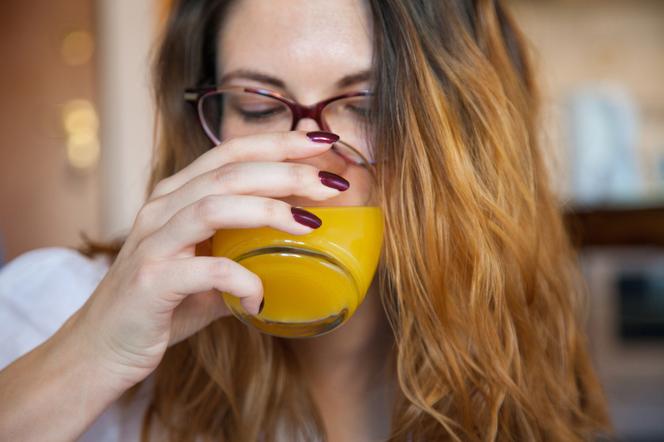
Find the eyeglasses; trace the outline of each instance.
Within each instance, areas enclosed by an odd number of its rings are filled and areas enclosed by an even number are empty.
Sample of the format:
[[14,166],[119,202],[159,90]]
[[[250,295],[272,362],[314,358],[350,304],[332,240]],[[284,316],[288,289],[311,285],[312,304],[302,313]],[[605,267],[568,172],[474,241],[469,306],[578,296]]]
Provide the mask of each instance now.
[[368,122],[372,93],[365,90],[339,95],[308,106],[304,106],[278,93],[264,89],[239,86],[210,86],[186,89],[184,96],[185,100],[196,105],[199,119],[205,133],[215,145],[219,145],[223,139],[239,136],[276,131],[294,130],[301,119],[308,118],[315,120],[321,130],[333,132],[340,136],[340,140],[333,145],[332,149],[351,163],[362,166],[370,166],[376,164],[366,146]]

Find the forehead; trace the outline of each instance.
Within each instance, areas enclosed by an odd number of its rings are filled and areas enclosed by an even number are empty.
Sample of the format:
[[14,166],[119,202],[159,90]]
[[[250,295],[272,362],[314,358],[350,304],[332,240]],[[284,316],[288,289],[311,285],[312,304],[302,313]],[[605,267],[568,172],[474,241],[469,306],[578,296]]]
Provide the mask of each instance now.
[[247,69],[258,70],[279,77],[292,89],[323,88],[330,86],[345,75],[370,68],[372,51],[371,31],[368,10],[364,0],[236,0],[228,11],[220,30],[219,40],[218,63],[220,75],[236,69]]

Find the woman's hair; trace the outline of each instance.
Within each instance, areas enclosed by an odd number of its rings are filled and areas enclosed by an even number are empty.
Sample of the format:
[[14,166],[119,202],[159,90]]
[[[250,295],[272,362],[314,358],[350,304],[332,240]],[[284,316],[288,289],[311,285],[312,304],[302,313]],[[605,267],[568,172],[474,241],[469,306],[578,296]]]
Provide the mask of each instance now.
[[[374,32],[373,82],[375,94],[370,140],[377,159],[376,190],[385,215],[386,233],[377,280],[382,303],[396,342],[389,365],[394,365],[398,391],[392,414],[390,441],[404,441],[410,433],[415,441],[462,441],[589,440],[609,428],[604,399],[589,359],[580,316],[584,291],[582,280],[550,186],[539,142],[539,100],[524,38],[500,0],[368,0]],[[155,373],[153,395],[145,420],[143,439],[156,420],[169,431],[171,440],[255,441],[262,432],[267,442],[285,434],[284,440],[325,440],[322,421],[287,340],[263,334],[231,318],[223,318],[168,349]],[[183,100],[184,88],[215,81],[217,35],[229,0],[183,0],[174,2],[154,64],[154,91],[159,114],[158,137],[148,194],[158,181],[182,169],[210,147],[198,124],[195,109]]]

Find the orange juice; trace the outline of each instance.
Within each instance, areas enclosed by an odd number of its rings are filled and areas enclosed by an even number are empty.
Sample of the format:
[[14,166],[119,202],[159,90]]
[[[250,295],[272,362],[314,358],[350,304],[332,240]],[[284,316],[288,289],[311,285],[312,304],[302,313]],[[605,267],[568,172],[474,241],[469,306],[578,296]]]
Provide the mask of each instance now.
[[213,237],[213,255],[230,257],[261,277],[264,291],[264,307],[260,315],[252,315],[246,312],[237,298],[227,293],[221,293],[231,311],[241,320],[258,328],[264,332],[278,336],[294,337],[313,336],[325,333],[339,326],[352,316],[363,299],[376,271],[383,240],[383,216],[380,208],[373,206],[339,206],[335,207],[305,207],[320,218],[323,226],[306,235],[293,235],[269,227],[248,229],[219,229]]

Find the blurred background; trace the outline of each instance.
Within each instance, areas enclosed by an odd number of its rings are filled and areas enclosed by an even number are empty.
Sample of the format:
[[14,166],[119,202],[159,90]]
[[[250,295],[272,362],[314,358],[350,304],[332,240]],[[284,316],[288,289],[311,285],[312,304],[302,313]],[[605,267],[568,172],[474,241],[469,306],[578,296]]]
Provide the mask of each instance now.
[[[664,441],[664,0],[508,0],[530,42],[545,101],[545,129],[542,134],[555,184],[591,293],[587,323],[594,360],[605,387],[618,434],[625,441]],[[0,266],[23,252],[43,246],[79,246],[81,232],[94,239],[110,239],[127,232],[144,198],[151,153],[154,117],[149,88],[148,59],[166,2],[155,0],[67,0],[59,2],[6,0],[0,3],[0,51],[4,68],[0,69],[0,234]]]

